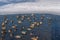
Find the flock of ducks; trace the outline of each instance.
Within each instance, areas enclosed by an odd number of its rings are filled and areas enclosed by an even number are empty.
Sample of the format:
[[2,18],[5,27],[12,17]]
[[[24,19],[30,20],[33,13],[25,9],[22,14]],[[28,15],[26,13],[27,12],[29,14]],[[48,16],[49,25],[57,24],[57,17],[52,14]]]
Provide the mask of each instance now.
[[[38,26],[38,27],[43,24],[44,16],[43,14],[40,18],[42,20],[39,22],[34,21],[36,22],[32,22],[32,21],[28,15],[27,19],[30,23],[29,29],[28,27],[26,30],[28,30],[29,31],[33,29]],[[1,32],[2,38],[0,38],[0,40],[4,40],[4,36],[5,36],[7,32],[6,31],[6,24],[8,24],[9,20],[8,21],[7,16],[4,16],[4,21],[1,23],[2,27]],[[14,36],[13,34],[12,29],[9,29],[8,32],[10,36],[11,37],[15,36],[14,37],[14,38],[19,39],[21,38],[22,35],[26,35],[27,33],[27,31],[21,31],[21,35],[22,34],[21,36],[19,35]],[[17,14],[16,19],[17,17],[17,23],[20,24],[24,21],[21,21],[25,19],[25,17],[24,15],[22,15],[20,20],[20,18]],[[17,25],[13,25],[12,27],[16,33],[17,29],[18,31],[17,26]],[[37,36],[35,36],[30,39],[32,40],[38,40],[39,37]],[[34,14],[31,14],[31,17],[35,19],[34,20],[36,19]],[[48,23],[50,26],[51,22],[51,18],[50,17]],[[14,23],[13,19],[12,21],[11,19],[12,25]],[[22,27],[22,29],[25,29],[25,28],[26,27]],[[33,35],[33,33],[30,33],[30,35]]]

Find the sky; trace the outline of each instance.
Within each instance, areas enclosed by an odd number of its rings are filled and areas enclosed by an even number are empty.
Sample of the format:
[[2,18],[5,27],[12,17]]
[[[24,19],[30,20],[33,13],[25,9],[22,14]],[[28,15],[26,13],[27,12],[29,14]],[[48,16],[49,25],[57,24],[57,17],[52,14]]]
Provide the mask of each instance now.
[[60,0],[0,0],[0,15],[11,14],[24,13],[47,13],[50,14],[48,13],[53,14],[60,15]]

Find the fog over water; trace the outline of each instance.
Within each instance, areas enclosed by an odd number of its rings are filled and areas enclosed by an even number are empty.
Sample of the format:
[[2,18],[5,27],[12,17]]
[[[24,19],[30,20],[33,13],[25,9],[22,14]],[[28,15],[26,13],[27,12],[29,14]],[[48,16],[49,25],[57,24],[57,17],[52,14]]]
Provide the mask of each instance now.
[[[22,14],[29,13],[27,14],[32,13],[37,13],[46,14],[44,13],[51,14],[60,15],[60,0],[24,0],[26,1],[22,0],[24,1],[18,0],[13,1],[15,0],[0,0],[0,6],[1,4],[0,9],[0,15],[13,14],[22,13],[20,14],[24,13]],[[2,3],[3,3],[3,4],[2,5]],[[5,3],[7,4],[4,4]]]

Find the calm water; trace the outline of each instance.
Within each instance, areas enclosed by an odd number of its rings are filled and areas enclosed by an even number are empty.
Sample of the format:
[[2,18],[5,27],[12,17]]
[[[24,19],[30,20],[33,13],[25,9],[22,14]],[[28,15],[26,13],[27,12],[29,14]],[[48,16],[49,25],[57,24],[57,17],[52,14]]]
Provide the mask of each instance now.
[[[2,24],[2,22],[4,22],[5,21],[4,18],[6,16],[6,19],[8,19],[8,21],[7,24],[4,25],[6,26],[6,33],[4,37],[5,40],[31,40],[31,37],[38,36],[38,40],[60,40],[60,16],[57,15],[51,15],[51,14],[34,14],[34,17],[33,16],[31,16],[31,14],[12,14],[12,15],[2,15],[0,16],[0,38],[2,38],[2,36],[1,36],[2,34],[1,34],[2,29],[1,28],[2,28],[2,25],[1,24]],[[27,28],[30,28],[31,23],[33,23],[33,22],[38,22],[39,23],[39,22],[43,22],[43,24],[42,25],[39,25],[34,28],[32,30],[28,31]],[[12,38],[9,36],[10,35],[8,31],[9,29],[11,29],[13,33],[13,37]],[[14,29],[12,28],[13,25],[17,25],[17,29],[19,29],[16,32],[14,32]],[[22,38],[18,39],[15,38],[16,35],[22,35]],[[21,33],[21,31],[27,31],[27,34],[24,35]],[[21,20],[23,22],[20,24],[17,23],[18,20]],[[21,20],[21,17],[24,16],[24,20]],[[31,21],[27,20],[28,17],[30,18]],[[30,36],[30,33],[33,33],[33,35],[32,36]],[[11,23],[11,20],[13,20],[15,22]],[[25,29],[21,30],[22,29],[22,27],[25,27]],[[19,18],[17,19],[16,16],[19,16]],[[43,17],[43,19],[40,18]],[[50,24],[47,23],[50,22]],[[34,18],[35,17],[35,18]]]

